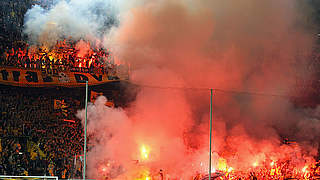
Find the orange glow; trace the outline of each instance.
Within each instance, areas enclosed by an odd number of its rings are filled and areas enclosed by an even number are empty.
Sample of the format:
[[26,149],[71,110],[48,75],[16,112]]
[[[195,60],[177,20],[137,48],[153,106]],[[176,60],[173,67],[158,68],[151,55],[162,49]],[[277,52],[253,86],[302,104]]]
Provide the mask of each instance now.
[[[90,42],[84,41],[72,42],[68,42],[64,41],[58,41],[53,47],[41,46],[31,46],[27,53],[29,58],[35,61],[51,60],[55,65],[63,63],[55,63],[58,62],[71,63],[72,67],[88,68],[91,66],[97,66],[101,67],[104,65],[99,62],[95,61],[98,57],[105,60],[109,58],[110,52],[107,51],[94,46],[91,46]],[[17,55],[22,56],[23,52]],[[44,66],[46,64],[40,64]],[[72,40],[67,40],[70,41]],[[112,62],[107,62],[110,63]]]
[[140,173],[140,177],[137,177],[133,179],[135,180],[151,180],[151,178],[149,174],[151,173],[147,170],[142,170],[141,175]]
[[274,164],[276,163],[272,162],[271,161],[270,166],[274,166]]
[[225,159],[221,158],[219,158],[218,163],[218,169],[221,171],[227,171],[227,163]]
[[145,160],[149,158],[150,148],[148,146],[144,145],[143,144],[140,148],[140,155],[141,159]]
[[309,167],[305,166],[302,170],[302,172],[306,173],[307,172],[307,168]]
[[258,166],[258,162],[254,162],[253,165],[253,167],[257,167]]
[[102,173],[104,173],[108,171],[108,169],[105,165],[101,165],[100,168],[99,168]]

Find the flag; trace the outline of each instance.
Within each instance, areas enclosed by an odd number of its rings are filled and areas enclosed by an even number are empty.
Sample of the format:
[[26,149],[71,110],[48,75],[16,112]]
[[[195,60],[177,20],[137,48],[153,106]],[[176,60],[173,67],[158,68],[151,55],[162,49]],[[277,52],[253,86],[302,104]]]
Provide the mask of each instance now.
[[98,96],[102,96],[103,94],[104,93],[100,92],[91,91],[90,100],[93,104],[94,103]]
[[54,99],[54,109],[60,109],[62,104],[62,101],[60,100]]
[[114,102],[110,101],[108,101],[104,104],[107,106],[111,108],[114,108],[115,104],[114,106]]

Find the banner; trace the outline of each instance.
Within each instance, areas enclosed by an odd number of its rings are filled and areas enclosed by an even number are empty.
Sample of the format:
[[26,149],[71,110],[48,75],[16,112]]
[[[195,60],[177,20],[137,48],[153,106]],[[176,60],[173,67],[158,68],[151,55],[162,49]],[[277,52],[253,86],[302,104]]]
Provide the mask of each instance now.
[[54,99],[54,109],[61,109],[62,105],[64,104],[63,100],[60,100]]
[[[94,103],[95,101],[98,97],[104,95],[102,94],[104,93],[100,92],[91,91],[90,94],[90,102]],[[111,108],[114,108],[115,106],[113,101],[109,101],[109,100],[104,104],[107,106]]]
[[5,68],[6,67],[0,67],[0,84],[4,84],[18,86],[39,87],[54,86],[77,87],[84,86],[87,80],[89,85],[96,85],[122,80],[118,77],[113,75],[112,76],[105,74],[97,74],[90,72],[80,71],[82,72],[59,72],[56,70],[50,70],[42,69],[44,70],[25,69],[13,68],[9,67]]
[[103,94],[104,93],[100,92],[91,91],[90,94],[90,102],[94,103],[98,96],[102,96]]

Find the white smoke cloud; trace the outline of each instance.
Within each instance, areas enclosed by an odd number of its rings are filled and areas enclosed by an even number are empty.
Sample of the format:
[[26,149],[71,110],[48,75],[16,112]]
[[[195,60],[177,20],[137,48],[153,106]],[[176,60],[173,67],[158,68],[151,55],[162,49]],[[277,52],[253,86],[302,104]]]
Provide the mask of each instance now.
[[94,42],[97,40],[101,40],[105,33],[113,26],[117,26],[118,20],[118,10],[116,7],[117,1],[113,0],[107,0],[109,1],[101,0],[59,0],[52,5],[45,9],[38,5],[36,5],[29,9],[25,15],[24,32],[32,43],[38,43],[47,45],[51,45],[55,44],[57,40],[62,40],[70,37],[75,40],[82,39],[90,40]]

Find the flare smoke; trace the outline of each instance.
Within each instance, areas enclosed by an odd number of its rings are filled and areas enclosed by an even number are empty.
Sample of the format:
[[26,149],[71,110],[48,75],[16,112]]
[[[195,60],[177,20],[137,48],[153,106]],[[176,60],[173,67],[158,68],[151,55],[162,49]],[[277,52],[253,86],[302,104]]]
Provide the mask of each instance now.
[[57,0],[52,4],[46,4],[44,5],[50,8],[44,8],[39,5],[36,5],[29,9],[25,15],[24,32],[28,37],[30,42],[42,45],[53,46],[58,40],[62,40],[65,38],[70,38],[74,40],[85,39],[97,43],[101,43],[105,34],[107,34],[110,28],[118,25],[117,15],[118,17],[118,11],[116,8],[116,1],[112,0],[105,1],[103,0]]
[[[319,121],[313,114],[317,114],[318,110],[307,110],[296,107],[290,98],[295,88],[297,78],[308,79],[310,75],[305,71],[313,45],[313,30],[305,21],[308,17],[308,7],[300,2],[289,0],[260,0],[227,1],[211,0],[198,1],[186,0],[156,0],[154,1],[136,1],[129,7],[119,7],[119,26],[112,27],[104,39],[105,46],[111,46],[114,53],[122,60],[129,62],[132,66],[131,81],[142,86],[135,100],[127,109],[110,109],[103,106],[105,99],[101,97],[96,103],[89,106],[89,130],[94,133],[99,142],[89,154],[88,159],[90,177],[99,177],[97,165],[102,159],[115,161],[124,168],[120,171],[113,171],[114,178],[123,179],[131,176],[140,170],[131,161],[139,159],[139,146],[144,145],[150,146],[150,159],[145,163],[149,170],[164,169],[168,174],[186,179],[197,171],[206,171],[208,162],[209,88],[216,88],[230,91],[214,91],[214,120],[213,125],[214,143],[214,164],[222,156],[235,168],[247,168],[266,158],[280,158],[291,155],[294,151],[297,164],[301,161],[309,161],[317,152],[317,142]],[[281,144],[282,136],[296,140],[300,146],[293,147]],[[233,93],[234,91],[262,93],[267,94],[281,94],[283,97],[242,93]],[[182,87],[180,88],[150,88],[150,86],[165,87]],[[80,111],[78,116],[83,119],[84,112]]]

